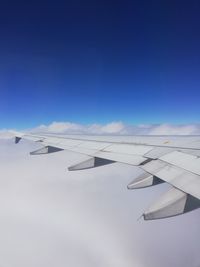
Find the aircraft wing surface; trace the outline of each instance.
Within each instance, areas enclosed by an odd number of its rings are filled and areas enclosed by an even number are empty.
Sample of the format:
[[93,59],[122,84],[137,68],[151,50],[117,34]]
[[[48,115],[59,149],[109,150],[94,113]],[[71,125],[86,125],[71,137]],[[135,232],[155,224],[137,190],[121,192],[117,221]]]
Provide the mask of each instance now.
[[85,160],[69,167],[69,171],[75,171],[98,167],[116,162],[137,166],[145,172],[128,185],[128,189],[136,189],[155,185],[164,182],[170,183],[173,187],[154,204],[144,212],[143,216],[145,220],[159,219],[182,214],[200,207],[200,136],[112,136],[78,135],[63,135],[41,134],[27,134],[15,132],[15,142],[18,143],[22,138],[32,141],[41,143],[41,148],[30,153],[32,155],[38,155],[51,153],[66,150],[86,155]]

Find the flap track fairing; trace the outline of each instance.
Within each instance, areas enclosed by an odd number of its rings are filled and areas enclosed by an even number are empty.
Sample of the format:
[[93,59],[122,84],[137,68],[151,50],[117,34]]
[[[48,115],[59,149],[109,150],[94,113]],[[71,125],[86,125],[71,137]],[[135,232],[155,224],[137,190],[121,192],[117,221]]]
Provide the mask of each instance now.
[[58,152],[63,150],[63,149],[51,146],[44,146],[46,147],[42,147],[42,148],[32,152],[30,152],[30,155],[39,155],[53,153]]
[[114,163],[115,162],[107,159],[106,159],[95,157],[90,157],[89,159],[82,161],[76,164],[69,167],[68,170],[71,171],[81,170],[93,168],[103,166],[105,165]]
[[147,187],[159,184],[164,182],[164,181],[153,175],[149,173],[146,172],[144,173],[139,176],[134,180],[132,182],[128,184],[127,188],[130,189],[138,189]]

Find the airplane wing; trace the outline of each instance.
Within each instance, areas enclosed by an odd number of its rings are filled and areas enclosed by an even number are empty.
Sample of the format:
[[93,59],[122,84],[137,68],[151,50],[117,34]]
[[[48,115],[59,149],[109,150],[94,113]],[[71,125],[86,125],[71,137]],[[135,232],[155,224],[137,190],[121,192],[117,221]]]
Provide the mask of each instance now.
[[38,155],[57,152],[63,150],[67,150],[85,155],[85,160],[69,167],[69,171],[75,171],[98,167],[115,162],[119,162],[140,167],[144,172],[127,186],[128,189],[135,189],[147,187],[166,182],[172,185],[172,188],[165,194],[154,204],[144,212],[143,216],[145,220],[150,220],[171,217],[188,212],[200,207],[200,136],[100,136],[78,135],[70,135],[34,134],[15,133],[15,142],[18,143],[22,138],[41,143],[42,148],[30,153],[32,155]]

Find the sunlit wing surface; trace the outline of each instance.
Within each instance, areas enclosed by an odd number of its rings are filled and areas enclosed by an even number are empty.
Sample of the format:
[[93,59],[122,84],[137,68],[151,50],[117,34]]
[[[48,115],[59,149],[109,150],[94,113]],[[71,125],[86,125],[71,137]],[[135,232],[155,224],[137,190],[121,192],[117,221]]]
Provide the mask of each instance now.
[[69,167],[69,171],[75,171],[98,167],[116,162],[137,166],[143,169],[144,173],[128,184],[128,189],[137,189],[155,185],[166,182],[172,185],[172,188],[144,212],[143,216],[145,220],[150,220],[164,218],[174,216],[188,212],[200,207],[200,136],[108,136],[67,135],[67,136],[44,134],[39,135],[31,134],[15,133],[15,142],[17,143],[23,138],[32,141],[41,143],[42,148],[30,153],[32,155],[38,155],[52,153],[64,150],[67,150],[85,155],[85,160],[78,162],[74,165]]

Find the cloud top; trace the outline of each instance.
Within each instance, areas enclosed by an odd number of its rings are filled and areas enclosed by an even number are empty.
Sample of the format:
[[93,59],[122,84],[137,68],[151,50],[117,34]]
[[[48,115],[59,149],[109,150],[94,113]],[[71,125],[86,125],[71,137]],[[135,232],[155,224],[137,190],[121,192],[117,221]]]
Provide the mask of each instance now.
[[[110,123],[104,124],[81,124],[70,122],[57,122],[55,121],[47,125],[43,124],[31,129],[25,129],[24,132],[41,133],[67,134],[71,134],[106,135],[200,135],[200,124],[185,124],[179,125],[167,124],[142,124],[140,125],[126,124],[120,121],[115,121]],[[11,138],[14,135],[7,129],[0,129],[0,138],[7,139]]]
[[126,124],[120,121],[116,122],[112,122],[107,124],[93,124],[87,125],[69,122],[53,122],[48,125],[42,125],[30,130],[33,132],[58,133],[61,134],[102,134],[112,135],[110,134],[119,135],[200,135],[200,124],[173,125],[171,124],[146,124],[136,125]]

